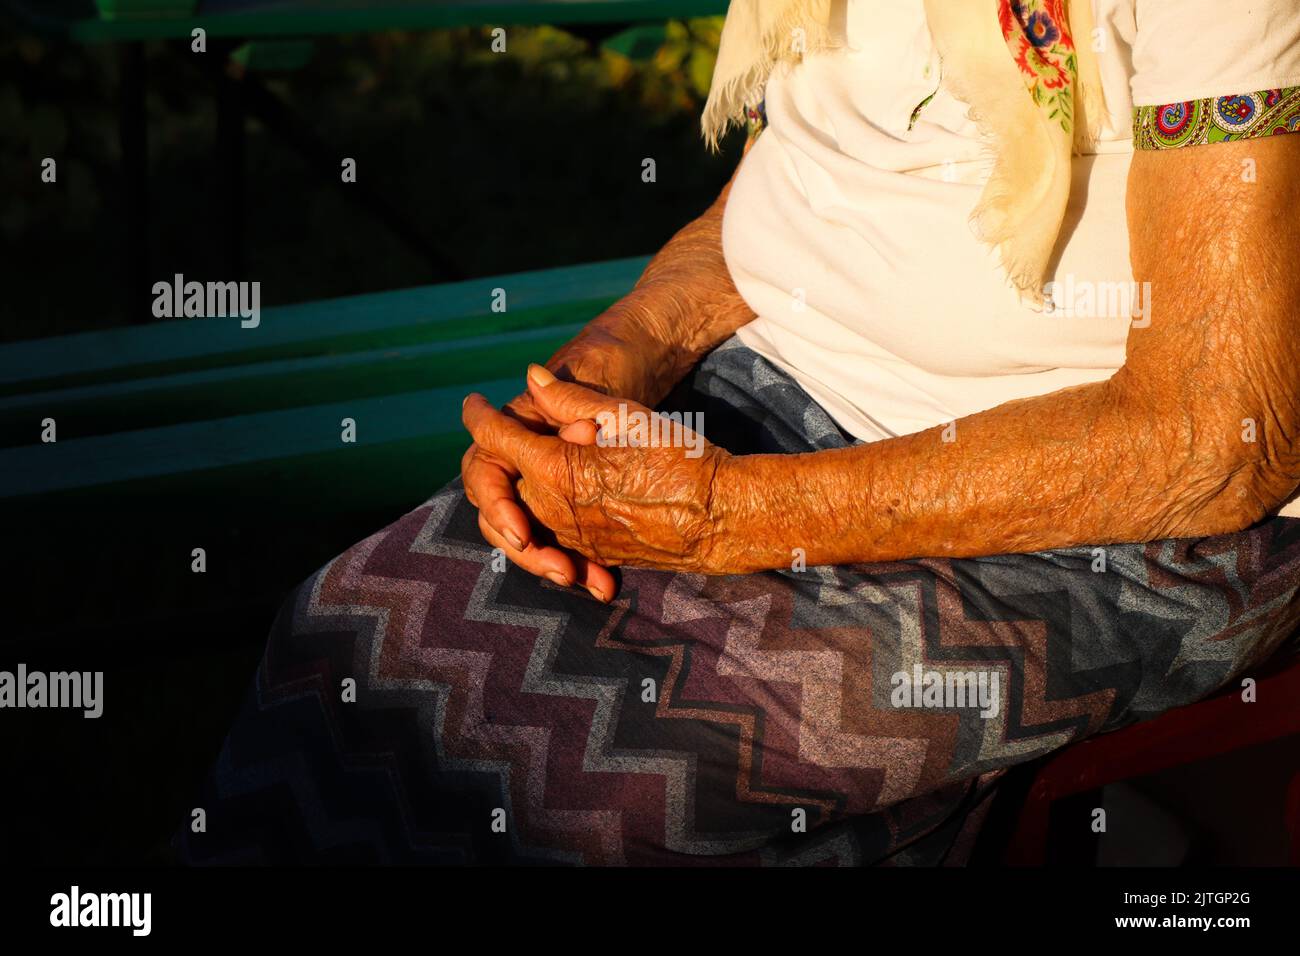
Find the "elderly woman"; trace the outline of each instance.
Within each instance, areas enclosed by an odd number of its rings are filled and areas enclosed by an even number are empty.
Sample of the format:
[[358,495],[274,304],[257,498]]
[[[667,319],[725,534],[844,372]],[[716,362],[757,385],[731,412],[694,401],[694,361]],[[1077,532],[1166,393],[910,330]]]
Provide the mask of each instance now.
[[1247,8],[1191,0],[732,0],[704,122],[707,139],[747,119],[751,136],[736,174],[715,203],[662,248],[633,290],[527,378],[527,390],[501,411],[469,395],[463,417],[473,438],[459,483],[324,567],[285,605],[252,695],[214,774],[208,834],[184,834],[191,859],[554,860],[576,863],[960,861],[1005,767],[1201,697],[1245,675],[1292,634],[1300,585],[1300,447],[1300,270],[1300,82],[1300,3],[1258,0]]

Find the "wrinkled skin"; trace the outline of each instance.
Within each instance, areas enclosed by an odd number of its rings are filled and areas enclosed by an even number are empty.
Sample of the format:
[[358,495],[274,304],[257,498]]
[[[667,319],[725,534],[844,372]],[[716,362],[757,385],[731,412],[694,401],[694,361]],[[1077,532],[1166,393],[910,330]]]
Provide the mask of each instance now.
[[[678,232],[653,259],[634,290],[591,322],[545,364],[560,380],[582,384],[600,395],[619,397],[646,406],[654,406],[700,359],[753,317],[731,280],[722,256],[721,224],[730,184],[704,214]],[[561,585],[577,584],[602,602],[612,598],[616,581],[608,569],[588,556],[558,544],[552,531],[527,513],[515,487],[522,474],[519,465],[474,443],[462,459],[462,476],[467,497],[479,510],[479,524],[486,541],[525,570]],[[540,435],[557,435],[563,423],[541,412],[527,390],[504,407],[504,413]]]
[[[1151,323],[1130,330],[1125,364],[1111,379],[1002,405],[959,420],[952,442],[938,428],[849,448],[798,455],[729,456],[715,449],[692,461],[679,449],[595,448],[591,417],[608,398],[573,385],[530,383],[532,406],[557,434],[542,438],[472,395],[464,418],[476,440],[518,483],[521,522],[547,529],[588,568],[624,564],[725,574],[788,566],[797,547],[810,565],[892,560],[918,556],[966,557],[1227,533],[1248,527],[1279,507],[1300,485],[1300,339],[1295,331],[1300,281],[1293,254],[1300,241],[1300,134],[1136,154],[1129,175],[1128,211],[1133,280],[1151,283]],[[695,309],[664,313],[673,321],[645,323],[642,342],[649,378],[663,384],[735,329],[743,310],[730,306],[718,233],[700,233],[717,248],[667,246],[658,259],[668,289],[695,289]],[[487,540],[502,531],[485,503]],[[1257,175],[1240,175],[1247,160]]]
[[[517,499],[515,487],[521,471],[509,460],[484,449],[477,442],[470,445],[462,460],[462,475],[468,499],[480,510],[479,526],[490,545],[502,548],[509,559],[529,572],[547,578],[563,586],[574,584],[585,588],[599,600],[607,600],[614,594],[614,576],[605,568],[592,563],[583,556],[539,536]],[[597,392],[612,395],[647,395],[653,393],[654,383],[643,352],[630,348],[595,322],[588,332],[563,348],[550,363],[557,373],[570,381],[583,383]],[[556,435],[562,423],[540,410],[527,390],[503,407],[506,415],[539,435]]]
[[[516,481],[519,498],[534,521],[550,530],[559,546],[603,566],[634,564],[692,571],[710,571],[712,552],[722,539],[712,501],[715,475],[729,453],[705,442],[696,456],[687,455],[681,445],[658,447],[604,447],[596,443],[596,422],[603,411],[617,415],[620,402],[631,412],[651,413],[645,405],[602,396],[590,390],[552,379],[546,371],[534,366],[528,378],[534,406],[547,420],[565,422],[564,437],[541,435],[494,411],[482,396],[470,395],[464,406],[464,421],[481,449],[504,460],[519,462],[520,477]],[[615,437],[614,429],[605,429],[607,438]]]

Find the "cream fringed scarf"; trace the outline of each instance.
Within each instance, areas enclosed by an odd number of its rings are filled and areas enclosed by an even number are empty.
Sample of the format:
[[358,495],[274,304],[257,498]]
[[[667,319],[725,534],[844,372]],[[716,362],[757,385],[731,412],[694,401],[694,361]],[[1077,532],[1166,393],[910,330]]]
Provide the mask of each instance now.
[[[994,152],[994,168],[971,218],[975,233],[997,251],[1014,287],[1033,301],[1040,301],[1043,280],[1062,222],[1069,194],[1072,154],[1095,141],[1105,111],[1096,57],[1091,48],[1093,21],[1090,0],[924,0],[927,19],[942,61],[943,81],[952,94],[969,105],[969,114]],[[718,58],[702,120],[705,139],[714,147],[730,123],[743,121],[746,107],[758,104],[770,71],[780,62],[795,62],[804,54],[830,49],[837,45],[830,26],[832,0],[731,0],[722,34]]]

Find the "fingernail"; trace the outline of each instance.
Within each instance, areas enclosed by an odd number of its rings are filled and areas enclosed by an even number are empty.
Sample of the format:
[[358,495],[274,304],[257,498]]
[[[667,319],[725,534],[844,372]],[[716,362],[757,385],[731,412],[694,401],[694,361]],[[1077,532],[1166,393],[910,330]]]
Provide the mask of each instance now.
[[552,571],[546,573],[546,577],[561,587],[568,587],[569,583],[562,573]]
[[590,586],[587,588],[592,595],[592,596],[603,603],[607,600],[605,594],[600,590],[594,587]]
[[464,407],[467,403],[470,397],[471,396],[467,394],[463,399],[462,402],[462,410]]
[[505,536],[511,545],[517,550],[522,551],[525,546],[523,541],[517,533],[511,530],[505,531]]
[[556,379],[554,375],[546,368],[537,364],[530,364],[528,371],[528,378],[536,385],[543,388],[553,383]]

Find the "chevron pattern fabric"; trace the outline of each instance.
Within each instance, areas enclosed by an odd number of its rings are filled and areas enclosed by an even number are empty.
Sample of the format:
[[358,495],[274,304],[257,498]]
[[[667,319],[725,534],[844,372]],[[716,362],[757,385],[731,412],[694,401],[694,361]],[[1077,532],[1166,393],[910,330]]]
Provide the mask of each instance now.
[[[624,568],[620,595],[609,607],[495,561],[457,482],[324,566],[290,597],[273,627],[265,658],[199,801],[208,814],[205,832],[180,831],[177,848],[192,863],[300,862],[771,865],[930,865],[963,862],[1005,768],[1201,698],[1253,669],[1287,642],[1296,624],[1300,573],[1300,521],[1276,518],[1237,535],[1106,548],[1106,570],[1098,574],[1092,548],[964,560],[926,560],[717,577]],[[731,342],[706,360],[689,384],[687,399],[722,425],[728,448],[800,450],[844,444],[845,437],[803,391],[753,353]],[[994,707],[897,705],[896,676],[933,672],[997,675]]]

